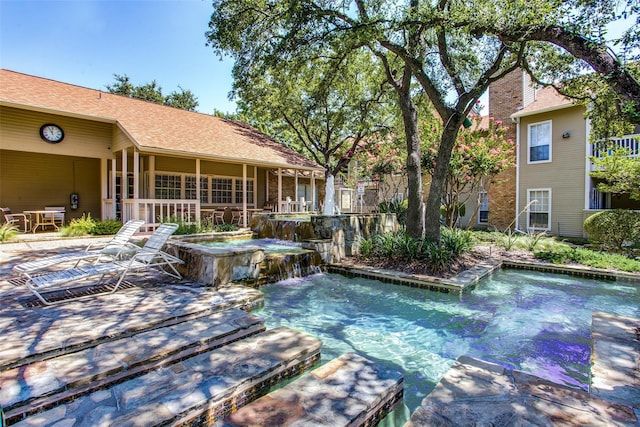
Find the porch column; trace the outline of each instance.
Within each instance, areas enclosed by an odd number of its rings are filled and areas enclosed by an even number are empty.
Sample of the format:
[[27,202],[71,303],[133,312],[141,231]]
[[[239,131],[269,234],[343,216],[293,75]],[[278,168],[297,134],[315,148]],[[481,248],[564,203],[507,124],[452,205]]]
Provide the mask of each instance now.
[[196,199],[199,203],[196,203],[196,214],[195,212],[196,219],[196,223],[200,226],[201,217],[200,206],[201,195],[200,180],[201,166],[200,159],[196,157],[195,162],[196,162],[195,166],[195,170],[196,178],[195,176],[196,184]]
[[102,158],[100,161],[100,176],[101,208],[101,212],[100,217],[102,221],[108,218],[105,200],[108,198],[108,163],[108,159]]
[[271,199],[270,201],[269,190],[269,169],[265,170],[265,189],[266,193],[265,195],[265,199],[268,203],[272,203]]
[[242,214],[242,221],[243,227],[247,227],[247,165],[243,163],[243,191]]
[[145,198],[151,199],[155,199],[155,156],[152,155],[148,157],[149,182],[149,190],[148,188],[149,193]]
[[140,172],[140,157],[138,149],[134,147],[133,156],[133,206],[132,219],[139,219],[139,190],[140,178],[139,180]]
[[[117,209],[117,196],[116,192],[117,180],[117,164],[115,156],[111,160],[111,191],[112,207],[113,211],[112,213],[114,218],[116,217]],[[120,220],[122,220],[122,216],[121,214]]]
[[315,180],[315,171],[312,170],[310,173],[311,196],[312,200],[311,201],[311,209],[309,210],[315,210],[316,197]]
[[276,208],[279,213],[281,208],[282,194],[282,169],[278,167],[278,199],[276,203]]
[[294,202],[293,206],[298,206],[297,210],[300,211],[300,206],[295,203],[299,203],[298,196],[298,171],[299,170],[295,169],[294,174],[295,174],[294,183],[294,189],[293,202]]

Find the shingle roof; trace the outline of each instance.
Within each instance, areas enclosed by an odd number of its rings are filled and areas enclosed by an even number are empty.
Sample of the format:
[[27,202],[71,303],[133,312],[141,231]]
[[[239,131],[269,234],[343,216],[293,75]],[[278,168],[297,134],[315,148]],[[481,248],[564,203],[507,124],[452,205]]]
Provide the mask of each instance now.
[[511,118],[521,117],[570,107],[574,105],[573,101],[560,94],[552,86],[548,86],[541,89],[536,92],[536,99],[524,108],[521,110],[511,115]]
[[0,68],[0,105],[4,105],[96,120],[117,123],[141,151],[160,151],[197,157],[249,163],[268,166],[322,169],[320,166],[248,125],[214,116],[192,112],[52,80],[28,75]]

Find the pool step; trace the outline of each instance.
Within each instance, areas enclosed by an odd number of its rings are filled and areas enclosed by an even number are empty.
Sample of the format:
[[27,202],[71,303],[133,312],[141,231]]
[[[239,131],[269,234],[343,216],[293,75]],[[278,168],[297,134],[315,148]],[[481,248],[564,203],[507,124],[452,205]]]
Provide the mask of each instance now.
[[7,422],[17,421],[27,415],[50,408],[83,395],[161,367],[165,367],[179,361],[264,331],[265,327],[262,319],[241,310],[232,309],[175,324],[102,343],[94,347],[72,352],[0,372],[0,406],[4,408]]
[[292,377],[309,368],[319,360],[321,343],[317,338],[286,328],[276,328],[195,356],[93,392],[39,413],[33,414],[13,425],[21,427],[63,425],[68,426],[114,426],[134,425],[138,426],[202,424],[210,425],[263,394],[273,385],[286,378]]
[[403,377],[401,373],[384,369],[368,359],[353,353],[346,353],[283,387],[260,398],[227,417],[223,422],[223,427],[254,426],[329,426],[333,427],[348,426],[375,425],[403,401]]
[[[55,307],[44,307],[24,308],[23,302],[36,300],[24,287],[10,288],[3,296],[3,317],[0,322],[0,334],[2,341],[0,348],[0,371],[34,363],[68,353],[94,347],[102,343],[194,319],[232,308],[250,310],[263,306],[264,298],[259,291],[242,286],[229,286],[215,289],[185,280],[179,284],[167,284],[150,279],[148,284],[137,282],[135,286],[110,295],[104,295],[91,300],[69,302]],[[14,316],[15,321],[8,321]]]

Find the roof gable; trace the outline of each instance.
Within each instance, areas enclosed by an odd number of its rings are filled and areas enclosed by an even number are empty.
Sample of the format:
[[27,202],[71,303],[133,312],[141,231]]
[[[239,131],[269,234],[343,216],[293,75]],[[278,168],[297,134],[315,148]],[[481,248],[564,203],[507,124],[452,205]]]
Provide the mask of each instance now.
[[323,169],[315,163],[248,125],[210,115],[188,111],[52,80],[28,75],[0,68],[0,105],[7,105],[19,108],[41,111],[93,120],[117,123],[141,151],[154,151],[227,161],[242,162],[275,167],[295,167],[307,169]]

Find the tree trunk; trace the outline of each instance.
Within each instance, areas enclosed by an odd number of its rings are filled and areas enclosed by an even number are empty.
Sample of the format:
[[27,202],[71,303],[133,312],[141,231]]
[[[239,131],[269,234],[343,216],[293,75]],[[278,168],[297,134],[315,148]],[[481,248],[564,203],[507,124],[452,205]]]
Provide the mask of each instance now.
[[408,207],[406,221],[406,228],[409,235],[416,238],[422,238],[424,235],[425,226],[423,210],[423,194],[421,168],[421,163],[420,142],[418,130],[418,121],[417,110],[411,97],[409,84],[402,87],[398,92],[401,111],[404,125],[407,149],[407,159],[406,163],[408,188]]
[[462,121],[460,113],[454,113],[454,115],[448,118],[442,132],[435,169],[433,173],[426,205],[425,216],[425,237],[435,242],[440,242],[440,208],[442,200],[443,191],[453,147]]

